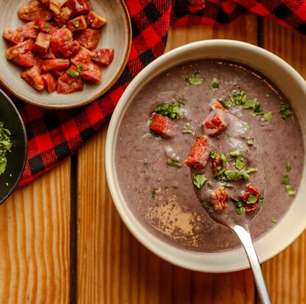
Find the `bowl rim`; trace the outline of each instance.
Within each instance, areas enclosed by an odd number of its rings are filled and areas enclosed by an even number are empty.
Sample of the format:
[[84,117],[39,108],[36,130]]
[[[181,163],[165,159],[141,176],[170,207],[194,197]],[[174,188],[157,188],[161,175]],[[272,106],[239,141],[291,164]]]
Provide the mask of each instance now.
[[[47,109],[71,109],[80,107],[91,103],[102,96],[113,87],[113,86],[118,80],[122,74],[128,62],[131,50],[132,44],[132,26],[131,19],[129,13],[128,8],[124,0],[119,0],[120,5],[122,6],[123,10],[127,23],[127,37],[128,43],[126,52],[124,56],[124,60],[122,64],[118,70],[115,74],[112,80],[106,87],[102,89],[96,94],[92,97],[85,101],[70,105],[60,104],[53,104],[49,105],[44,103],[37,102],[32,100],[25,95],[18,94],[14,89],[7,85],[0,73],[0,82],[3,87],[12,94],[21,100],[29,104],[41,107]],[[61,95],[64,96],[66,95]]]
[[2,94],[14,110],[19,121],[21,126],[21,130],[23,135],[24,141],[24,147],[23,162],[22,167],[19,173],[18,174],[15,182],[7,193],[0,201],[0,205],[4,203],[14,191],[16,188],[22,176],[26,164],[28,148],[28,141],[25,124],[16,106],[10,97],[1,89],[0,90],[0,94]]
[[[134,78],[121,97],[113,113],[108,129],[105,148],[105,166],[107,183],[115,206],[121,218],[129,230],[139,242],[152,252],[163,259],[173,264],[190,270],[215,273],[236,271],[245,269],[250,267],[246,258],[230,266],[221,267],[213,263],[214,256],[219,258],[229,252],[240,254],[244,252],[242,248],[234,248],[227,251],[220,251],[212,253],[202,252],[192,252],[193,256],[206,256],[212,263],[212,265],[197,264],[183,259],[184,253],[191,251],[179,248],[169,244],[151,233],[133,214],[125,204],[125,200],[121,193],[116,176],[113,150],[117,137],[117,132],[121,116],[129,103],[130,99],[133,99],[135,91],[146,78],[150,77],[151,72],[174,59],[181,54],[199,48],[219,46],[232,46],[254,52],[263,56],[268,60],[276,62],[285,69],[289,75],[293,78],[299,86],[304,88],[303,91],[306,97],[306,84],[304,79],[294,68],[281,58],[273,53],[255,45],[237,40],[221,39],[210,39],[206,40],[193,42],[174,49],[162,55],[147,66]],[[290,232],[290,237],[285,238],[281,238],[281,244],[278,244],[277,248],[273,248],[263,255],[258,255],[261,263],[271,258],[280,252],[292,243],[303,231],[306,227],[306,221],[301,221]],[[261,235],[259,239],[255,240],[255,246],[264,237],[276,229],[276,227]],[[176,256],[169,254],[170,250],[177,255]],[[179,64],[175,63],[172,67]],[[166,70],[162,68],[162,71]]]

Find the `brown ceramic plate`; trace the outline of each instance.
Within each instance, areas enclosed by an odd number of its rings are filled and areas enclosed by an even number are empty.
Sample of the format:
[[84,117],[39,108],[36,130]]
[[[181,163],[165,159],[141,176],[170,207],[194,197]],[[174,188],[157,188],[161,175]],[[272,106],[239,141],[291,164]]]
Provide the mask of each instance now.
[[[107,25],[102,29],[102,36],[98,48],[115,48],[115,56],[111,65],[103,69],[101,83],[97,85],[85,85],[83,91],[65,95],[56,93],[48,94],[46,91],[41,93],[36,91],[23,80],[20,76],[21,69],[5,59],[5,52],[7,48],[7,43],[0,37],[0,80],[5,87],[22,100],[39,106],[51,108],[70,108],[80,106],[89,103],[106,92],[118,79],[126,65],[130,51],[132,38],[131,24],[127,8],[123,0],[90,0],[91,4],[94,10],[99,14],[105,17],[108,21]],[[23,23],[17,17],[18,8],[23,4],[28,2],[28,0],[0,0],[0,22],[1,36],[4,28],[9,27],[15,28]]]

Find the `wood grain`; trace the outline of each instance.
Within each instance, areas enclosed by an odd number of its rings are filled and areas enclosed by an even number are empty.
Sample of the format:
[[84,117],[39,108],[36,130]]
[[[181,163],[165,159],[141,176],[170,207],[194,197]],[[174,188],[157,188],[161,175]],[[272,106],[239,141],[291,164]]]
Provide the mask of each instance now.
[[[106,127],[103,133],[99,134],[81,149],[78,158],[78,282],[77,298],[79,303],[104,303],[108,304],[125,303],[144,303],[148,304],[163,303],[236,303],[254,303],[254,288],[251,273],[246,271],[229,274],[207,274],[192,272],[173,266],[157,257],[142,246],[127,230],[121,221],[114,207],[106,184],[104,168],[104,148],[106,132]],[[192,41],[211,38],[231,38],[256,43],[256,17],[251,16],[242,18],[228,26],[217,29],[207,27],[183,28],[170,31],[167,50]]]
[[69,240],[70,230],[69,226],[70,218],[70,160],[67,160],[47,175],[25,189],[17,191],[5,204],[0,206],[0,303],[11,304],[19,304],[29,303],[33,304],[50,303],[68,303],[69,297]]
[[[264,270],[266,278],[272,297],[273,303],[290,304],[302,304],[306,303],[306,231],[290,247],[274,258],[264,264]],[[306,42],[305,37],[298,33],[282,28],[272,21],[265,21],[264,26],[264,47],[269,50],[275,53],[284,59],[300,72],[303,77],[306,78]]]

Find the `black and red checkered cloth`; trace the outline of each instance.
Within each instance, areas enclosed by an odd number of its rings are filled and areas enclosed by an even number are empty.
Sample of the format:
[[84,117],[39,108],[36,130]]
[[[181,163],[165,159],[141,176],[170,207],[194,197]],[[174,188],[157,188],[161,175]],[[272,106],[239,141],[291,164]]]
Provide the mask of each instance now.
[[52,168],[61,160],[77,151],[80,145],[96,133],[111,114],[119,99],[128,84],[141,69],[163,53],[165,48],[169,26],[204,25],[211,26],[228,23],[245,12],[251,12],[261,16],[273,17],[281,24],[306,34],[306,0],[220,0],[126,0],[132,22],[133,40],[131,52],[127,66],[119,80],[107,94],[91,104],[81,108],[69,110],[47,110],[16,101],[26,125],[29,143],[28,150],[28,159],[20,186],[28,184]]

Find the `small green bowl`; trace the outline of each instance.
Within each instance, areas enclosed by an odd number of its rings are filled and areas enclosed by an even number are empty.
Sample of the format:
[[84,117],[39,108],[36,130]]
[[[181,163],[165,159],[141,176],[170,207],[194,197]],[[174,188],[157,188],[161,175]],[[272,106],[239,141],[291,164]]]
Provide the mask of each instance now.
[[27,138],[26,133],[25,126],[21,117],[16,107],[10,98],[0,89],[0,121],[4,123],[5,128],[9,129],[11,132],[11,136],[13,143],[11,151],[7,157],[7,167],[5,172],[0,177],[0,204],[4,202],[10,195],[16,187],[22,175],[24,168],[27,156]]

